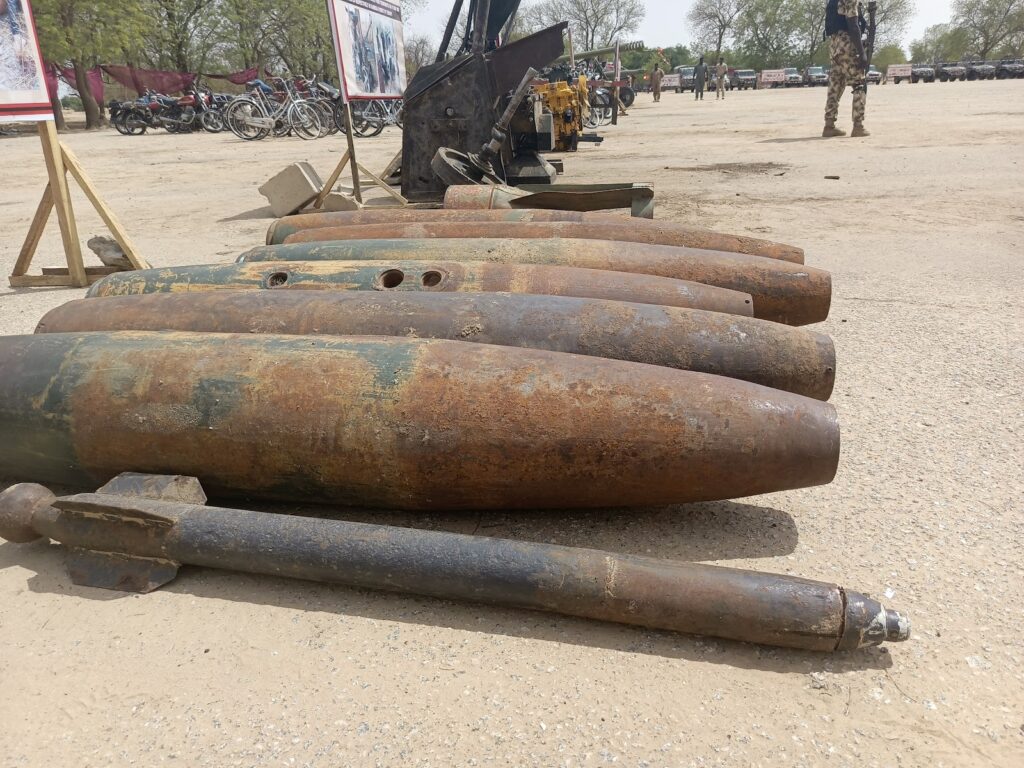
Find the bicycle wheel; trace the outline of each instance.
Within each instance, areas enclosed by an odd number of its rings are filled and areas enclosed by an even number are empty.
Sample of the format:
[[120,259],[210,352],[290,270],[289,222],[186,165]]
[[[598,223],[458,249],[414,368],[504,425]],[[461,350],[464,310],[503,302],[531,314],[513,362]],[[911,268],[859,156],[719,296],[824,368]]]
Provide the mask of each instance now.
[[319,138],[321,134],[322,126],[318,110],[306,102],[296,102],[290,106],[287,115],[287,121],[291,128],[300,138],[307,140]]
[[267,128],[253,122],[257,120],[263,120],[266,116],[264,110],[257,102],[247,99],[236,99],[229,104],[224,113],[224,121],[230,130],[238,137],[245,140],[257,140],[265,138],[271,132]]
[[383,106],[377,100],[366,100],[364,101],[354,101],[350,104],[352,113],[353,131],[358,137],[373,137],[379,135],[384,128],[385,118]]
[[320,98],[313,103],[318,110],[323,128],[323,135],[328,135],[336,133],[340,130],[336,120],[333,102],[325,98]]

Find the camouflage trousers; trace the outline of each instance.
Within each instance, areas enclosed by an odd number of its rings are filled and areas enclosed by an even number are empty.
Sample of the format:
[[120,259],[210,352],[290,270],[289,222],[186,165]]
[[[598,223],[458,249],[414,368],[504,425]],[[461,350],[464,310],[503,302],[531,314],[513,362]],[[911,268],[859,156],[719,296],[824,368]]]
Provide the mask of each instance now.
[[866,74],[860,67],[856,51],[848,33],[844,31],[840,31],[829,38],[830,60],[830,68],[825,116],[825,122],[833,125],[838,116],[839,101],[847,85],[851,86],[853,90],[852,116],[854,125],[862,125],[865,117],[866,93]]

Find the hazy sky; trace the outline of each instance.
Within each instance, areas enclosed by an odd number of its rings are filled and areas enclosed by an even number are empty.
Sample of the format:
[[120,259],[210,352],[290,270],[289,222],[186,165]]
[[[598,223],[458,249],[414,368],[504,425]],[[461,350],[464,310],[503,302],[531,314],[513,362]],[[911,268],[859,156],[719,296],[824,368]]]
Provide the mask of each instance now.
[[[685,19],[686,12],[693,3],[689,0],[645,0],[646,15],[637,32],[628,38],[642,40],[648,47],[665,46],[689,42],[690,36]],[[409,25],[415,32],[439,40],[453,4],[452,0],[428,0],[425,8],[408,18]],[[918,38],[926,26],[949,21],[951,0],[916,0],[917,12],[908,29],[904,43],[906,47],[911,40]],[[524,5],[531,1],[524,0]]]

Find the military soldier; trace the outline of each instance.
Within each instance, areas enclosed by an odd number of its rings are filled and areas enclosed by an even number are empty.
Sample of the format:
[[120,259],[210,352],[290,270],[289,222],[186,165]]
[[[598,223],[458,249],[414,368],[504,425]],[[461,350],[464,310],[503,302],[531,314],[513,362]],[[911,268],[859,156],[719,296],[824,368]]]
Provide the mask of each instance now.
[[655,102],[660,102],[661,86],[664,74],[659,63],[651,73],[651,82],[652,90]]
[[825,34],[829,38],[830,66],[823,137],[843,136],[846,132],[835,127],[840,99],[847,85],[852,85],[852,109],[853,125],[851,136],[856,137],[869,135],[864,126],[866,95],[866,74],[868,63],[862,40],[862,35],[866,26],[859,0],[827,0]]
[[725,84],[728,77],[728,66],[724,61],[724,57],[720,57],[719,61],[716,67],[716,101],[720,98],[724,100],[725,96]]
[[698,64],[694,67],[694,87],[695,99],[703,100],[705,85],[708,79],[708,67],[704,61],[704,57],[700,56]]

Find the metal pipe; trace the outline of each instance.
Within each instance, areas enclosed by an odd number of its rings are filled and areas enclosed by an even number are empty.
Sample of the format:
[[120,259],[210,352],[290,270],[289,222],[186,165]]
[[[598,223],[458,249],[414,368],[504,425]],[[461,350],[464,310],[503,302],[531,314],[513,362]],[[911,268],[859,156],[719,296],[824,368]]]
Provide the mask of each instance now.
[[[195,479],[121,475],[98,492],[56,499],[45,487],[19,484],[0,494],[0,535],[17,542],[44,536],[62,543],[69,550],[68,567],[75,584],[148,592],[173,579],[180,565],[187,564],[543,611],[633,625],[813,651],[851,650],[909,639],[910,620],[866,596],[833,584],[780,575],[538,543],[204,506],[205,495]],[[200,499],[184,500],[190,479]],[[154,499],[124,494],[132,492],[158,496]]]
[[[316,241],[254,248],[239,256],[239,262],[273,261],[278,263],[296,260],[311,266],[315,260],[354,260],[396,258],[442,258],[450,261],[485,260],[498,263],[559,265],[687,280],[749,294],[753,297],[754,317],[794,325],[814,323],[827,319],[831,300],[831,275],[825,270],[744,254],[666,246],[571,238],[518,238],[511,232],[503,239],[494,228],[488,238],[444,238],[427,236],[439,232],[434,225],[410,225],[404,232],[417,237],[390,239]],[[129,284],[145,275],[160,275],[159,269],[110,275],[91,289],[94,294],[112,283]],[[394,227],[347,227],[344,232],[371,230],[379,235],[383,229],[394,235]]]
[[[267,245],[283,243],[291,236],[308,230],[367,225],[392,226],[397,233],[406,224],[445,224],[502,225],[502,237],[569,237],[663,245],[742,253],[797,263],[804,263],[804,251],[796,246],[751,237],[721,233],[664,221],[625,217],[609,213],[531,209],[471,210],[459,209],[405,209],[365,210],[360,211],[301,214],[284,217],[275,221],[268,230],[266,241]],[[548,235],[536,234],[538,228],[524,228],[518,236],[510,226],[520,224],[555,224]],[[446,234],[436,236],[459,237],[464,235]],[[308,239],[316,239],[316,234],[308,233]],[[401,237],[395,234],[376,237]]]
[[[575,52],[575,59],[586,59],[615,52],[615,45],[581,52]],[[644,45],[642,41],[633,41],[619,44],[619,51],[625,51],[640,50],[644,49]],[[554,60],[553,64],[570,60],[570,55],[566,53]]]
[[490,11],[490,0],[476,0],[476,4],[475,13],[473,18],[471,52],[475,54],[481,54],[485,52],[487,47],[487,24]]
[[449,19],[445,28],[441,42],[435,59],[435,63],[440,63],[446,58],[453,34],[459,18],[464,0],[455,0]]
[[421,260],[324,261],[264,263],[260,262],[176,267],[115,273],[95,282],[86,295],[91,298],[144,293],[220,290],[304,289],[342,291],[406,292],[444,293],[449,292],[505,292],[604,299],[665,306],[698,308],[750,316],[753,310],[753,299],[749,294],[690,281],[659,277],[561,266],[419,259]]
[[835,409],[828,403],[726,377],[579,355],[433,339],[192,333],[98,332],[0,337],[0,476],[92,488],[124,470],[197,475],[212,493],[395,509],[555,509],[647,506],[740,497],[831,482],[839,460],[839,430]]
[[48,312],[37,325],[36,334],[119,330],[384,336],[432,338],[548,350],[645,363],[727,376],[827,401],[835,378],[835,349],[828,336],[771,322],[700,310],[557,296],[486,293],[441,294],[308,291],[222,291],[189,293],[161,293],[70,301]]

